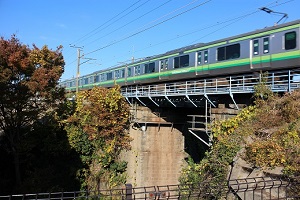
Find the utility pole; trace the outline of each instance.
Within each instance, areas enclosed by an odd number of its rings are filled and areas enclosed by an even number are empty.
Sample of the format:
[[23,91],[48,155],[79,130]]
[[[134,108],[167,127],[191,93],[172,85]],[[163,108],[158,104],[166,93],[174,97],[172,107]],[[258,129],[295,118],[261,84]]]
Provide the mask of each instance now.
[[79,86],[79,82],[80,68],[80,50],[82,49],[78,48],[77,51],[78,51],[77,56],[78,59],[77,66],[76,81],[76,94],[78,94]]
[[[78,94],[79,90],[79,83],[80,69],[80,65],[81,65],[91,60],[95,60],[97,59],[89,58],[84,58],[84,54],[81,55],[81,50],[83,47],[76,46],[72,45],[70,45],[70,47],[77,48],[77,66],[76,81],[76,95]],[[81,63],[81,59],[80,61],[81,58],[86,59],[87,59],[87,60]]]
[[77,48],[77,66],[76,81],[76,85],[75,83],[76,87],[76,95],[78,94],[79,88],[79,83],[80,67],[80,62],[81,54],[80,56],[81,49],[84,47],[73,46],[75,45],[70,45],[70,47]]

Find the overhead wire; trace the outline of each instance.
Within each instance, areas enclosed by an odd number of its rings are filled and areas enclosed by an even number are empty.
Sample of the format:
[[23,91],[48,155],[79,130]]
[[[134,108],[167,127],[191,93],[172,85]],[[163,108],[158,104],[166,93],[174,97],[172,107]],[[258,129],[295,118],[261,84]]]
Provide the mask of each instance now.
[[156,19],[149,22],[143,26],[138,29],[142,29],[142,27],[144,27],[148,26],[148,25],[160,20],[172,14],[177,12],[178,11],[183,9],[197,2],[198,1],[200,0],[194,0],[190,2],[189,3],[182,6],[162,16]]
[[[116,22],[122,19],[133,12],[134,11],[138,9],[150,1],[151,0],[147,0],[147,1],[135,8],[122,16],[121,16],[117,19],[103,28],[99,30],[92,35],[90,36],[92,36],[100,32],[101,31],[102,31],[109,27]],[[88,44],[94,43],[93,42],[97,41],[97,39],[95,40]]]
[[[158,43],[142,49],[134,52],[139,52],[153,47],[156,46],[181,38],[195,33],[198,32],[215,27],[225,24],[225,25],[205,35],[200,38],[189,43],[187,46],[190,45],[194,44],[201,39],[206,37],[227,27],[242,20],[259,12],[261,11],[259,10],[254,10],[256,11],[252,11],[237,17],[232,18],[224,21],[218,22],[216,24],[210,25],[200,29],[195,30],[186,34],[181,35],[171,39]],[[288,0],[290,1],[283,2],[278,4],[278,1],[273,1],[273,2],[266,5],[264,6],[267,6],[271,8],[279,6],[290,2],[295,0]]]
[[[93,33],[105,25],[112,21],[123,13],[127,11],[128,10],[133,7],[141,1],[143,0],[139,0],[135,2],[128,7],[117,14],[99,26],[83,36],[78,39],[72,43],[70,44],[77,44],[75,43],[81,42],[87,39],[88,38],[89,38],[95,34],[99,32],[99,31],[95,33]],[[109,24],[110,25],[116,22],[116,21],[113,22]],[[151,1],[149,0],[146,2]],[[102,28],[101,30],[103,30]]]
[[[231,22],[231,23],[224,26],[207,34],[200,38],[201,39],[218,31],[232,24],[236,23],[236,22],[245,18],[258,12],[260,11],[255,11],[250,13],[249,13],[239,17],[234,18],[221,22],[215,23],[217,24],[210,25],[206,27],[199,29],[196,30],[180,36],[178,36],[174,38],[158,43],[154,45],[152,45],[141,50],[135,52],[137,52],[142,51],[146,49],[151,48],[154,46],[160,45],[177,39],[180,38],[193,34],[197,32],[201,31],[225,24],[229,22]],[[188,46],[189,45],[195,44],[196,41],[192,41],[194,42],[189,42],[191,43],[186,45]],[[197,40],[199,40],[198,38]]]
[[206,1],[193,7],[178,14],[155,24],[149,27],[143,29],[130,35],[118,40],[113,42],[109,44],[92,51],[89,52],[84,55],[88,55],[98,51],[106,48],[123,41],[139,34],[144,32],[157,26],[173,19],[188,12],[201,6],[213,0],[206,0]]
[[[176,15],[168,19],[163,21],[163,22],[158,23],[152,26],[137,32],[130,36],[117,41],[111,43],[105,46],[106,47],[108,47],[134,36],[145,31],[155,27],[156,26],[170,20],[194,9],[208,2],[213,0],[209,0],[201,4],[200,4],[190,9]],[[171,12],[163,16],[148,23],[149,24],[150,24],[163,18],[171,14],[188,6],[200,0],[193,0],[193,1]],[[137,20],[138,19],[139,19],[143,16],[150,13],[159,8],[165,5],[171,1],[173,0],[170,0],[165,3],[162,4],[141,16],[136,18],[135,20],[132,20],[132,22]],[[72,64],[76,62],[76,60],[74,60],[68,64]],[[125,26],[127,25],[121,26],[123,27],[118,28],[118,30]],[[84,54],[87,55],[91,53],[89,52]],[[125,15],[120,18],[122,18],[128,14],[125,14]],[[131,22],[127,23],[127,24],[131,23]],[[146,26],[145,24],[143,27]],[[146,1],[148,2],[150,0]],[[100,27],[101,26],[97,27],[100,28]],[[143,5],[146,3],[142,4]],[[135,8],[134,10],[136,10]],[[111,21],[110,19],[109,21]],[[90,35],[89,37],[91,37]]]
[[[169,40],[159,43],[150,47],[145,48],[138,51],[142,51],[149,48],[177,39],[194,33],[197,32],[224,24],[226,24],[226,25],[211,32],[192,42],[190,43],[196,43],[194,42],[214,33],[231,25],[247,17],[257,13],[258,11],[253,11],[255,12],[248,13],[244,15],[231,19],[223,21],[224,22],[219,22],[216,24],[197,30]],[[207,3],[212,0],[209,0],[185,11],[178,14],[174,16],[155,24],[149,27],[143,29],[130,35],[109,44],[87,53],[85,55],[91,54],[95,52],[106,48],[120,42],[139,34],[157,26],[163,23],[181,15],[202,5]],[[267,6],[270,6],[275,3],[277,4],[272,6],[272,7],[276,7],[290,2],[295,0],[290,0],[285,2],[278,4],[278,1],[274,1]],[[119,28],[119,29],[126,26],[128,24],[132,22],[130,22]],[[157,21],[158,19],[154,20]],[[225,23],[230,23],[228,24]]]
[[[123,13],[130,9],[143,0],[139,0],[135,2],[128,7],[117,14],[99,26],[88,33],[81,37],[75,41],[70,44],[73,44],[85,41],[86,40],[99,32],[99,31],[97,31],[99,29],[105,25],[112,21]],[[103,27],[100,31],[105,29],[106,28],[112,24],[116,22],[117,21],[114,21],[104,28]],[[69,63],[67,64],[69,65],[75,63],[77,61],[76,59]],[[132,12],[133,12],[132,9],[131,11],[121,17],[122,18]],[[148,2],[151,0],[147,0],[146,4]],[[145,3],[141,4],[144,5]],[[94,33],[96,31],[98,32]],[[139,7],[141,7],[140,5]],[[136,10],[135,8],[134,10]]]
[[89,45],[99,40],[100,39],[101,39],[119,30],[138,20],[150,13],[154,11],[163,6],[172,1],[173,0],[168,0],[168,1],[163,3],[151,10],[145,13],[144,14],[137,17],[133,20],[127,23],[122,26],[118,27],[120,28],[114,29],[114,30],[99,38],[98,38],[91,42],[85,45]]

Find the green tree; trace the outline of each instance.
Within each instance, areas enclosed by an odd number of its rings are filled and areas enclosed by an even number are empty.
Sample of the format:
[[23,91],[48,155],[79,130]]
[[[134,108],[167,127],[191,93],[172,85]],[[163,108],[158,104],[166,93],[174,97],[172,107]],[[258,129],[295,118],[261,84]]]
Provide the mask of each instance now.
[[129,127],[129,106],[120,92],[120,87],[116,86],[110,89],[95,87],[89,91],[82,91],[78,93],[76,101],[77,105],[76,111],[67,121],[66,129],[68,133],[70,144],[81,156],[82,162],[86,164],[86,168],[81,171],[79,175],[82,179],[82,186],[91,189],[99,189],[100,185],[111,188],[125,182],[126,180],[125,172],[127,163],[119,159],[119,155],[121,151],[130,149],[130,139],[128,131]]
[[18,188],[21,184],[20,156],[19,154],[23,136],[32,131],[32,124],[37,120],[42,118],[49,110],[54,109],[59,105],[60,101],[64,99],[64,90],[57,87],[59,79],[64,71],[64,60],[61,52],[62,46],[58,47],[56,51],[53,51],[44,46],[40,49],[34,45],[32,49],[22,43],[13,35],[10,39],[6,40],[2,37],[0,39],[0,119],[0,134],[8,144],[6,147],[7,152],[11,153],[14,161],[15,183]]

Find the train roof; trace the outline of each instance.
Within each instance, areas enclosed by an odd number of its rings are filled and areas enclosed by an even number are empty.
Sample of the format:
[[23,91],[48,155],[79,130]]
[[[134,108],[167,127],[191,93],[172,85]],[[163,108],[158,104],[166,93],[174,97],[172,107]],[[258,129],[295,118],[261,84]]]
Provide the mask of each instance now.
[[[267,27],[253,31],[237,35],[224,38],[206,43],[199,43],[179,48],[160,54],[148,57],[146,58],[148,59],[152,59],[165,56],[176,53],[179,53],[203,47],[212,45],[218,43],[224,42],[225,41],[229,41],[248,36],[266,32],[273,30],[279,29],[285,27],[297,24],[300,24],[300,19],[298,20],[297,20],[285,23],[278,25]],[[140,63],[142,61],[136,61],[138,62],[131,63],[128,65],[132,65]]]
[[[221,39],[206,43],[199,43],[175,49],[164,53],[151,56],[143,58],[137,61],[130,63],[127,64],[128,65],[135,65],[140,63],[146,60],[156,59],[157,58],[169,55],[176,53],[179,53],[193,50],[199,48],[212,45],[215,44],[228,41],[233,41],[239,38],[242,38],[253,35],[270,31],[274,30],[293,25],[300,24],[300,19],[297,20],[285,23],[278,25],[267,27],[253,31],[237,35]],[[83,77],[88,77],[96,73],[100,73],[109,70],[114,70],[126,65],[126,64],[124,64],[114,67],[112,67],[101,70],[82,76]]]
[[255,30],[250,32],[244,33],[238,35],[232,36],[225,38],[224,38],[210,42],[206,43],[206,45],[209,45],[217,43],[224,41],[228,41],[233,40],[238,38],[242,38],[248,36],[257,34],[267,32],[273,30],[279,29],[285,27],[297,24],[300,24],[300,19],[297,20],[285,23],[279,25],[275,25],[268,27],[267,27],[260,29]]

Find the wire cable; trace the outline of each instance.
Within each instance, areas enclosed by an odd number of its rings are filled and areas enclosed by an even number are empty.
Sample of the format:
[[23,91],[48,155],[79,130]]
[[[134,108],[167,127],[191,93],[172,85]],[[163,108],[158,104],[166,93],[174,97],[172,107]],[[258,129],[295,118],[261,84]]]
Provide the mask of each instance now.
[[153,25],[142,30],[125,37],[119,40],[113,42],[105,46],[99,48],[95,50],[89,52],[84,55],[88,55],[98,51],[106,48],[116,44],[132,37],[144,32],[157,26],[173,19],[188,12],[201,6],[213,0],[208,0],[191,8],[176,15],[160,22]]
[[[102,24],[88,33],[83,36],[72,43],[70,44],[75,44],[79,42],[81,42],[92,36],[93,35],[89,35],[91,34],[98,30],[99,29],[113,20],[123,13],[125,12],[140,2],[142,0],[139,0],[137,1],[119,13]],[[103,30],[102,28],[101,30]]]
[[[220,22],[217,23],[194,31],[180,36],[178,36],[169,40],[158,43],[137,51],[135,52],[139,52],[152,47],[163,44],[167,42],[175,40],[179,38],[186,37],[184,36],[190,35],[203,30],[208,29],[224,24],[225,24],[227,24],[223,26],[197,39],[189,43],[193,44],[197,41],[203,38],[229,26],[233,24],[250,16],[259,12],[259,10],[256,11],[252,12],[251,12],[241,16],[230,19]],[[97,49],[86,54],[90,54],[113,45],[117,43],[132,37],[152,28],[172,19],[193,9],[200,6],[201,5],[198,5],[188,10],[178,14],[163,21],[137,32],[130,35],[112,43]],[[295,0],[289,0],[285,2],[283,2],[278,4],[278,1],[273,1],[267,5],[268,7],[272,8],[280,6],[291,2]],[[204,4],[209,2],[209,1],[202,3]],[[153,21],[157,21],[159,19],[157,19]],[[73,64],[76,60],[72,62]],[[123,27],[126,26],[125,24]],[[225,23],[230,23],[228,24]]]
[[[208,29],[219,26],[225,24],[225,25],[205,35],[200,38],[189,43],[189,45],[195,44],[199,40],[208,36],[223,29],[248,17],[258,13],[261,10],[255,10],[240,16],[229,19],[221,22],[217,22],[216,24],[210,25],[200,29],[195,30],[186,34],[181,35],[171,39],[158,43],[142,49],[134,52],[140,52],[147,49],[152,48],[155,46],[157,46],[186,36]],[[275,7],[288,3],[295,0],[289,0],[289,1],[278,4],[278,1],[273,1],[273,2],[268,4],[267,6],[272,8]],[[113,59],[109,61],[116,60],[114,59]],[[275,4],[277,5],[274,5]]]
[[162,3],[164,4],[161,4],[155,8],[138,17],[122,26],[116,29],[114,29],[114,30],[99,38],[98,38],[91,42],[86,45],[89,45],[99,40],[100,39],[101,39],[119,30],[138,20],[143,17],[152,12],[163,6],[172,1],[173,0],[167,0],[169,1]]

